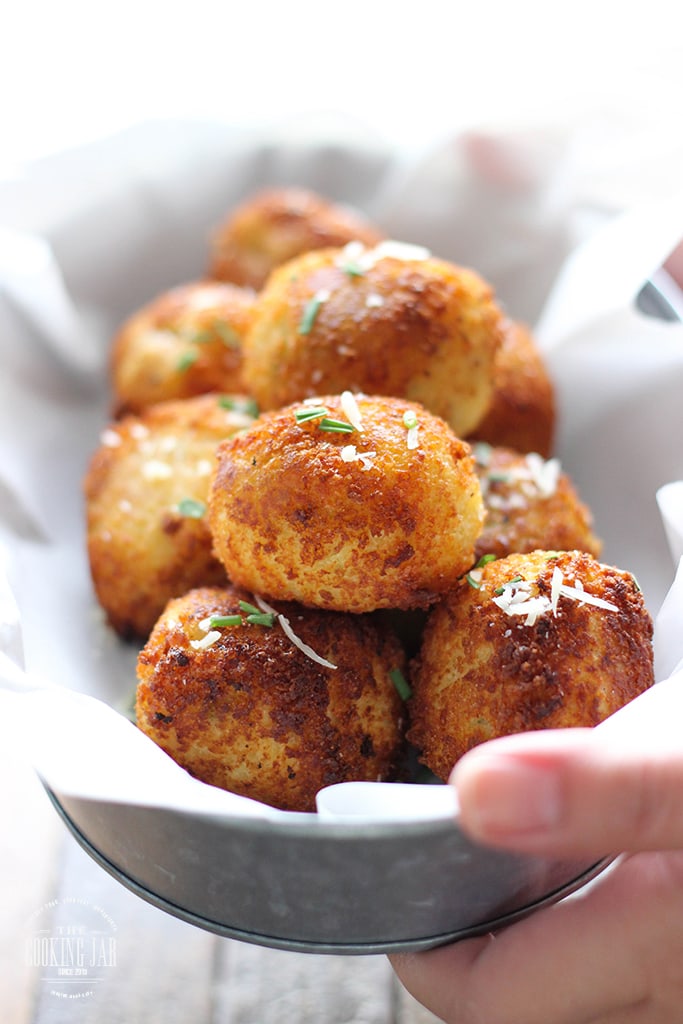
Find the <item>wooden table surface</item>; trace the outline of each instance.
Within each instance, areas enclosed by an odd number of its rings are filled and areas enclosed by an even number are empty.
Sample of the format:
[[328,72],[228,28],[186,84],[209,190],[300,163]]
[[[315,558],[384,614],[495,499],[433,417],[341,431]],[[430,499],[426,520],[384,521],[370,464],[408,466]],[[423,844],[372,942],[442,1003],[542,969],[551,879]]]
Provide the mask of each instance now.
[[[384,956],[350,957],[296,953],[273,950],[216,936],[176,919],[141,900],[101,869],[80,847],[62,823],[32,769],[13,754],[7,724],[0,723],[0,808],[3,824],[0,836],[0,877],[3,883],[0,910],[0,1019],[3,1024],[208,1024],[430,1024],[438,1020],[403,991]],[[72,897],[102,908],[116,924],[116,962],[90,1000],[70,1001],[56,997],[29,958],[26,948],[29,920],[47,901]]]

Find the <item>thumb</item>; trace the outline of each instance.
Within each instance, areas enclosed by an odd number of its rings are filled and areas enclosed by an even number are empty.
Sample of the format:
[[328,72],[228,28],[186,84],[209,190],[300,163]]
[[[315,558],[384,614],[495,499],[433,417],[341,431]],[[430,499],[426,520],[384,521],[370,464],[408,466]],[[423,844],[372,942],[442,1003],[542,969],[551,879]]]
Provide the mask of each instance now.
[[527,733],[494,740],[473,749],[459,761],[450,777],[459,798],[462,827],[478,841],[515,850],[554,855],[607,855],[625,851],[683,849],[683,673],[665,682],[658,684],[595,729],[561,729]]

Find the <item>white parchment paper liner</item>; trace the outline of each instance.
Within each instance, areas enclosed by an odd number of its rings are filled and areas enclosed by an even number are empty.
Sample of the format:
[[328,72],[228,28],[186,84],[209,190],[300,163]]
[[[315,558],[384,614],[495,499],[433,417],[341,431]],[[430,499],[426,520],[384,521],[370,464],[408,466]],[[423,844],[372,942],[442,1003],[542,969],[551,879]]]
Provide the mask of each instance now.
[[[559,193],[563,159],[513,137],[497,139],[487,148],[467,137],[411,163],[372,147],[308,146],[282,139],[278,145],[201,128],[169,133],[167,126],[150,126],[83,154],[72,154],[0,194],[0,325],[0,529],[7,578],[0,589],[0,713],[11,716],[17,755],[29,759],[50,786],[62,793],[220,814],[289,821],[298,817],[199,783],[181,769],[119,713],[133,698],[135,650],[120,643],[106,627],[92,594],[84,548],[81,481],[87,459],[107,418],[106,353],[112,331],[121,319],[166,286],[201,276],[208,230],[230,206],[262,182],[305,184],[366,209],[394,237],[426,244],[437,254],[473,266],[491,280],[512,316],[533,320],[557,387],[560,419],[557,452],[595,515],[597,530],[605,541],[603,560],[634,571],[657,618],[655,644],[658,679],[665,679],[683,661],[683,570],[670,585],[683,547],[683,326],[647,319],[633,306],[636,293],[683,235],[683,205],[673,200],[630,211],[571,249],[576,230],[570,198]],[[320,819],[356,822],[450,817],[457,811],[450,787],[349,783],[328,788],[319,796]],[[542,314],[538,295],[555,275],[556,281]]]

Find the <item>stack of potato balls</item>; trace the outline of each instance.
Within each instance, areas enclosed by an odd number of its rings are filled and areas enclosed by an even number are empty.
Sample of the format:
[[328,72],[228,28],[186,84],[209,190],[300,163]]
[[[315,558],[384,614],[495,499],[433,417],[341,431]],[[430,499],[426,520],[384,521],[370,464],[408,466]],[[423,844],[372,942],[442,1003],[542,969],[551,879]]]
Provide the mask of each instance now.
[[120,329],[111,347],[112,416],[85,476],[88,551],[95,593],[111,627],[123,638],[140,640],[136,710],[138,726],[190,773],[203,781],[287,810],[312,811],[320,788],[349,780],[406,780],[411,751],[441,781],[469,748],[491,737],[526,729],[595,725],[653,683],[652,624],[636,581],[628,572],[602,564],[590,512],[552,454],[556,412],[552,382],[530,330],[504,315],[489,284],[475,271],[435,257],[420,246],[393,241],[356,213],[304,190],[280,188],[260,193],[239,205],[214,231],[204,279],[179,285],[134,313]]

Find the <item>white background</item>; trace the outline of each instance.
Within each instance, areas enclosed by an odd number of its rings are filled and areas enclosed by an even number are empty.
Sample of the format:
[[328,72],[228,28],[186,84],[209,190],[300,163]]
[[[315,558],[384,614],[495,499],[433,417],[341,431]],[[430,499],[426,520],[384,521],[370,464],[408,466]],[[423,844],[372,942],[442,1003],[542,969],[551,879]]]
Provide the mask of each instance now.
[[682,166],[679,133],[683,77],[682,52],[677,0],[651,0],[645,5],[622,0],[578,0],[563,4],[533,0],[483,0],[477,4],[438,0],[378,0],[264,2],[143,0],[95,3],[84,0],[21,0],[2,16],[0,174],[15,175],[20,162],[115,131],[132,122],[152,118],[205,118],[260,127],[283,119],[322,131],[353,123],[398,145],[422,146],[462,128],[581,124],[583,141],[600,172],[616,177],[624,164],[649,187]]

